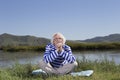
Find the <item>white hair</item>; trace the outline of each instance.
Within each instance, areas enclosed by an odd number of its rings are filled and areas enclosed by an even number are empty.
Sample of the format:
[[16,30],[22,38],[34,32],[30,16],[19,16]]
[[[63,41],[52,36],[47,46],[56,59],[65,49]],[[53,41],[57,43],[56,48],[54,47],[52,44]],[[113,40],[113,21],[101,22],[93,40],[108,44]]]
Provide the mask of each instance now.
[[62,33],[58,32],[54,34],[53,35],[51,41],[52,45],[53,44],[53,40],[55,35],[60,35],[63,40],[63,44],[65,44],[66,40],[66,39],[63,35]]

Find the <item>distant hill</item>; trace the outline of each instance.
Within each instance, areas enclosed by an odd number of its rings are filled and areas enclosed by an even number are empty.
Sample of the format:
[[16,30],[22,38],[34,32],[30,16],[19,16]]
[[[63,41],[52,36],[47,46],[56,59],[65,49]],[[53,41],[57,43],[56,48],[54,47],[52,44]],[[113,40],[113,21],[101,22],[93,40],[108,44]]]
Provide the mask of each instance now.
[[[2,34],[0,36],[0,46],[10,46],[8,45],[12,46],[10,45],[15,46],[40,46],[48,44],[50,41],[50,39],[38,37],[28,35],[24,36],[19,36],[6,33]],[[107,36],[97,37],[93,38],[84,40],[73,40],[75,41],[71,40],[67,40],[68,43],[73,43],[88,42],[120,42],[120,34],[112,34]]]
[[111,34],[107,36],[97,37],[93,38],[84,40],[80,42],[120,42],[120,34]]
[[18,36],[5,33],[3,34],[1,34],[0,37],[0,46],[10,46],[8,45],[17,46],[34,46],[34,45],[36,46],[39,45],[37,46],[44,45],[50,42],[50,40],[46,38],[41,38],[33,36],[25,35],[27,36]]

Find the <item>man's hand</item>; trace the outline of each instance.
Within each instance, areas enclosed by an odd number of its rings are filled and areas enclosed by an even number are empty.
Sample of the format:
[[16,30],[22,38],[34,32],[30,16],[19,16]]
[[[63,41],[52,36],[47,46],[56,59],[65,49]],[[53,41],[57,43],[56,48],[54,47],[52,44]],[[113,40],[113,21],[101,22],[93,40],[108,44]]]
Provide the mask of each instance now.
[[58,43],[57,45],[56,43],[57,52],[62,52],[63,48],[62,47],[62,43]]

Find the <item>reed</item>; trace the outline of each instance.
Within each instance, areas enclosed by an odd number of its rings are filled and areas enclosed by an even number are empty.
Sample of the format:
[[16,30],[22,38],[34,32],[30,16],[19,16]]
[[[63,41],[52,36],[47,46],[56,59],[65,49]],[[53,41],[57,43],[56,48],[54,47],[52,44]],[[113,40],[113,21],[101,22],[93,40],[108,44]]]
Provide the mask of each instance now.
[[5,51],[13,52],[22,51],[44,51],[45,47],[44,44],[43,46],[6,46],[2,47],[2,50]]
[[116,49],[120,49],[120,43],[118,42],[114,43],[116,42],[113,43],[109,42],[103,42],[99,43],[68,43],[66,44],[70,45],[73,50],[110,50],[113,49],[111,50]]
[[[71,46],[72,50],[76,51],[87,50],[113,50],[117,49],[115,50],[120,49],[120,42],[115,42],[117,43],[113,42],[115,43],[108,42],[96,43],[71,43],[67,42],[68,45]],[[9,46],[4,46],[0,47],[1,50],[6,51],[12,51],[10,52],[15,51],[44,51],[45,49],[45,45],[39,46],[13,46],[7,45]]]
[[0,80],[120,80],[119,71],[120,73],[120,65],[117,65],[113,62],[115,61],[109,61],[106,59],[105,59],[101,61],[90,61],[86,59],[85,58],[84,56],[83,59],[80,61],[78,61],[78,67],[74,69],[76,70],[74,71],[79,71],[91,69],[94,70],[94,74],[92,76],[88,77],[82,77],[78,76],[74,77],[70,75],[59,76],[53,75],[45,76],[47,75],[33,75],[30,73],[34,70],[40,68],[36,65],[33,65],[29,63],[27,64],[21,64],[17,63],[10,68],[4,68],[0,69]]

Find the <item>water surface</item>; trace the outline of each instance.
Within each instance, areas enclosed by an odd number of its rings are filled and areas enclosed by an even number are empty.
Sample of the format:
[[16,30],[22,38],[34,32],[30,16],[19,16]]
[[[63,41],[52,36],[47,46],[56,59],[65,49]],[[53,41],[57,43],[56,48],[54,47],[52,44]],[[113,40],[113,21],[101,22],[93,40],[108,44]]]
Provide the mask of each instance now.
[[[31,63],[32,64],[37,64],[39,60],[41,60],[43,57],[43,52],[6,52],[0,51],[0,67],[6,67],[11,66],[17,62],[19,62],[21,64]],[[120,51],[80,51],[78,52],[73,52],[73,53],[78,60],[79,58],[79,60],[83,59],[83,57],[88,60],[94,61],[95,60],[99,60],[97,61],[107,59],[110,61],[114,60],[116,64],[120,64]]]

